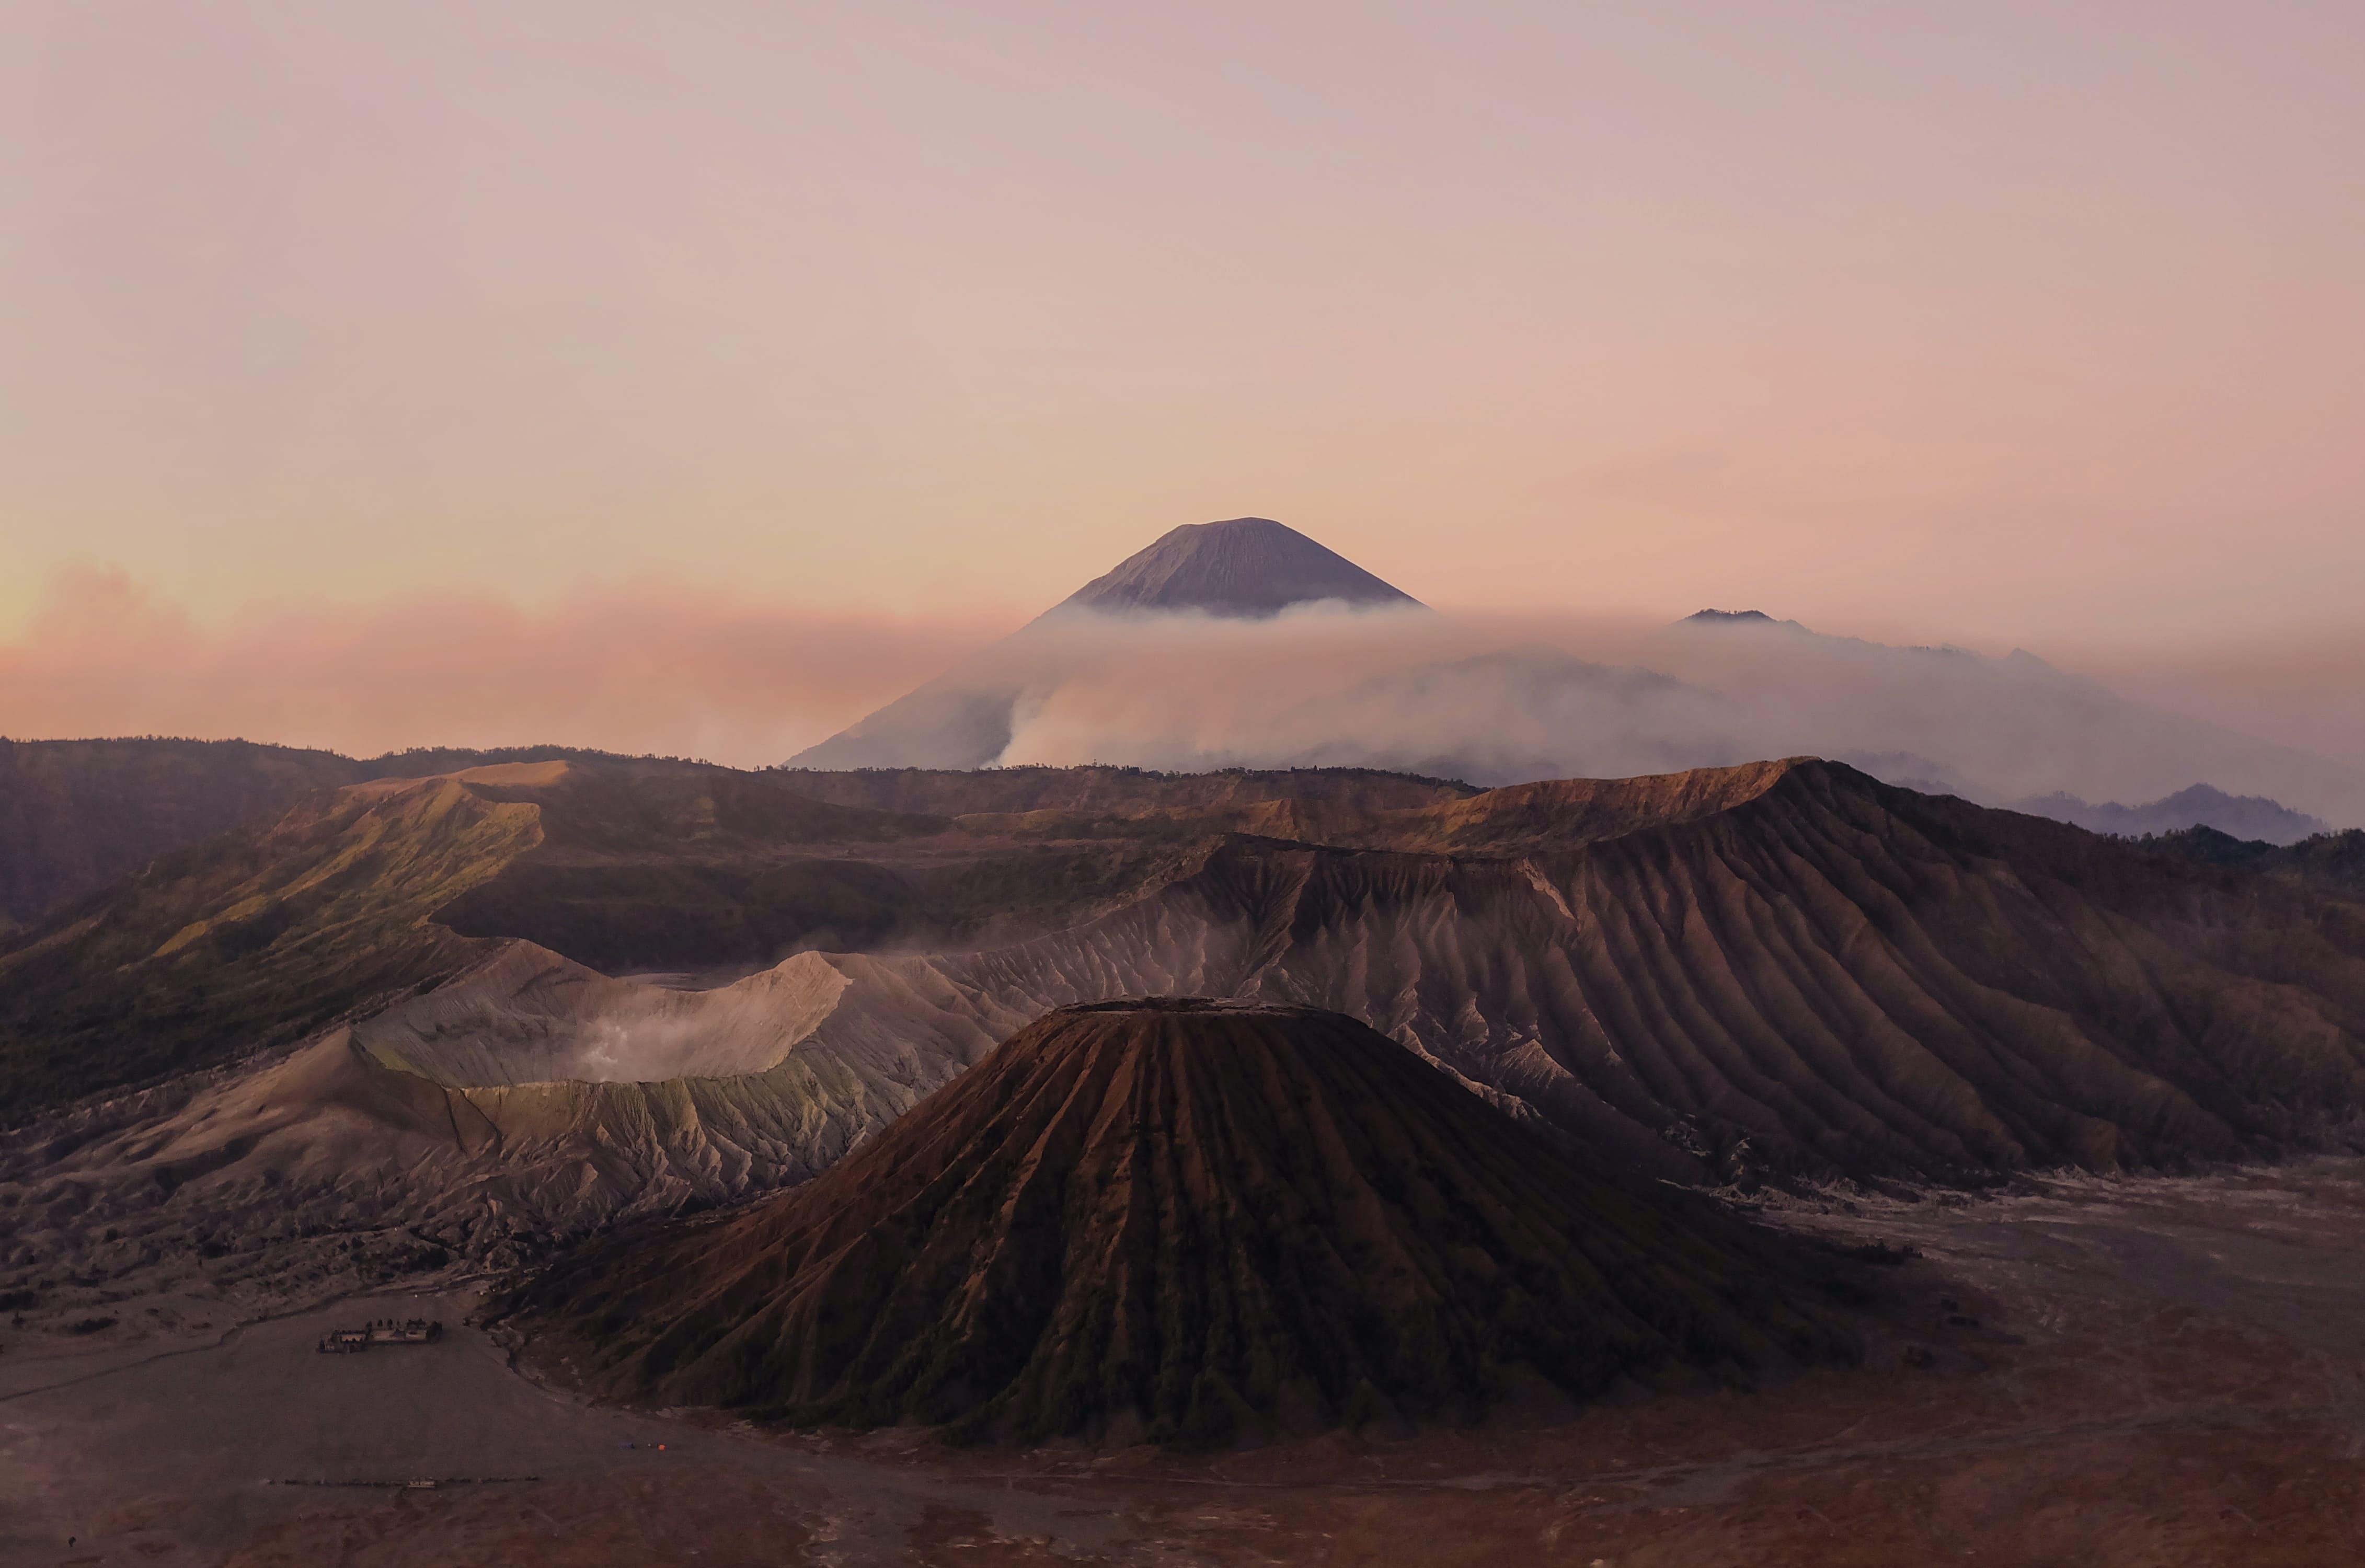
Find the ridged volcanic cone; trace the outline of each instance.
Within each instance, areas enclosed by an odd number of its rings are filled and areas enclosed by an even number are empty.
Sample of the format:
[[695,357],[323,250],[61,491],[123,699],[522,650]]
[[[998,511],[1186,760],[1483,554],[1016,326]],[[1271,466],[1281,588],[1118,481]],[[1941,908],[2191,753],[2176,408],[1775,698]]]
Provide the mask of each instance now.
[[499,1309],[570,1361],[592,1391],[632,1399],[720,1406],[791,1425],[942,1424],[953,1435],[1221,1442],[1249,1430],[1476,1414],[1530,1371],[1575,1399],[1674,1365],[1736,1376],[1768,1361],[1845,1359],[1852,1338],[1807,1302],[1833,1282],[1820,1263],[1692,1196],[1610,1176],[1490,1106],[1366,1025],[1316,1009],[1154,998],[1051,1012],[815,1182],[749,1210],[595,1245],[529,1280]]

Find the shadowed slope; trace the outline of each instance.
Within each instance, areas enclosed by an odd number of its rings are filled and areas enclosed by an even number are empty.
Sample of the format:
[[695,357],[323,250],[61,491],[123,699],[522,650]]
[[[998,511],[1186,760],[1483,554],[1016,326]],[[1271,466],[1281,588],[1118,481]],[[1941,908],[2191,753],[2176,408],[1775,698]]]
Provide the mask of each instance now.
[[1529,788],[1500,790],[1370,825],[1364,843],[1452,844],[1454,854],[1231,840],[1154,901],[1058,936],[992,953],[925,960],[962,996],[1017,1014],[1092,996],[1150,956],[1204,955],[1199,991],[1335,1008],[1644,1167],[1696,1181],[1778,1173],[1911,1174],[1950,1180],[2033,1166],[2124,1167],[2267,1155],[2353,1141],[2365,1103],[2365,908],[2299,888],[2201,868],[2064,825],[1889,788],[1839,765],[1798,762],[1595,785]]
[[[656,912],[697,937],[717,928],[745,947],[772,935],[745,936],[750,899],[718,895],[698,874],[706,864],[734,856],[784,879],[795,870],[760,863],[759,853],[782,843],[872,844],[944,829],[943,823],[803,801],[764,778],[685,765],[548,760],[486,766],[431,778],[386,778],[310,796],[278,817],[162,857],[135,877],[55,913],[40,926],[0,937],[0,1124],[57,1102],[287,1042],[351,1011],[371,1011],[468,969],[494,950],[470,936],[583,933],[588,946]],[[831,879],[825,867],[780,895],[816,920],[836,914],[859,870]],[[473,928],[465,915],[487,911],[513,917]]]
[[207,838],[249,820],[284,810],[305,793],[348,783],[362,776],[356,764],[332,753],[232,742],[163,740],[10,741],[0,737],[0,924],[29,921],[67,900],[88,893],[163,854]]
[[[402,991],[454,978],[353,1025],[349,1073],[428,1081],[451,1105],[441,1168],[514,1182],[515,1207],[560,1230],[612,1213],[744,1196],[817,1173],[1046,1010],[1114,997],[1180,992],[1319,1006],[1358,1017],[1508,1110],[1550,1121],[1630,1168],[1690,1182],[1886,1175],[1975,1182],[2026,1167],[2138,1168],[2357,1145],[2365,1122],[2365,905],[2037,820],[1893,789],[1838,765],[1795,761],[1670,776],[1468,791],[1367,775],[764,775],[585,764],[357,788],[261,835],[241,833],[0,949],[0,1124],[95,1088],[241,1056]],[[146,1137],[244,1169],[253,1110],[236,1083],[28,1126],[27,1148],[84,1148],[56,1177],[140,1184]],[[827,931],[949,934],[935,951],[805,952],[723,987],[678,991],[618,978],[616,958],[745,965],[749,954],[848,945]],[[344,1137],[289,1121],[252,1164],[333,1168]],[[784,783],[847,790],[840,802],[804,800]]]
[[368,786],[314,797],[266,827],[246,827],[160,858],[132,879],[58,912],[45,924],[0,943],[0,1122],[100,1089],[214,1063],[250,1049],[292,1040],[350,1010],[387,1002],[462,970],[482,948],[427,921],[432,912],[489,878],[540,840],[533,809],[488,801],[453,778],[380,794]]
[[529,1329],[555,1334],[595,1387],[631,1397],[731,1406],[786,1422],[872,1426],[909,1419],[1031,1439],[1074,1433],[1210,1443],[1261,1427],[1474,1415],[1530,1372],[1578,1399],[1673,1364],[1729,1375],[1779,1358],[1831,1359],[1847,1353],[1847,1336],[1797,1303],[1814,1267],[1691,1198],[1620,1184],[1494,1111],[1362,1024],[1312,1009],[1157,1000],[1073,1008],[1043,1018],[823,1178],[766,1206],[707,1225],[601,1243],[535,1278],[509,1304]]
[[1031,941],[972,952],[869,959],[804,1040],[835,1047],[891,1029],[937,1081],[1046,1009],[1116,995],[1173,991],[1321,1006],[1360,1018],[1510,1107],[1542,1116],[1637,1167],[1685,1181],[1891,1174],[1954,1181],[2064,1163],[2105,1170],[2352,1145],[2365,1107],[2365,908],[2296,887],[2204,868],[2061,824],[1892,789],[1843,766],[1799,761],[1655,778],[1520,786],[1414,810],[1329,814],[1294,807],[1271,838],[1237,834],[1205,845],[1171,881],[1099,918]]
[[0,737],[0,931],[14,922],[28,923],[143,867],[157,857],[192,846],[235,827],[264,822],[314,793],[357,782],[398,776],[414,778],[488,764],[600,758],[600,754],[549,745],[476,751],[426,747],[361,760],[325,751],[245,742],[151,738],[24,741]]
[[2365,828],[2319,834],[2289,843],[2241,839],[2208,826],[2195,826],[2146,839],[2146,846],[2177,855],[2196,863],[2238,869],[2365,902]]
[[787,787],[814,801],[887,812],[1017,815],[1046,813],[1118,820],[1246,810],[1279,802],[1310,799],[1355,812],[1408,810],[1478,795],[1478,787],[1452,780],[1364,768],[1238,769],[1181,774],[1111,766],[1051,767],[1026,765],[980,770],[887,767],[829,771],[792,768],[779,774]]

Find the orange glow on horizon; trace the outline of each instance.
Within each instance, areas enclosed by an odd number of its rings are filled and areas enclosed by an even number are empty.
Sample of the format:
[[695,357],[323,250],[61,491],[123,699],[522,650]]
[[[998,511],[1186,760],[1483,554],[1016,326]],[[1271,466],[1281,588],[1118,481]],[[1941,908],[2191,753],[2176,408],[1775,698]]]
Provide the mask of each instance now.
[[[2337,636],[2364,581],[2365,212],[2350,64],[2365,55],[2365,10],[2304,4],[2114,6],[1376,8],[1336,3],[1125,10],[1033,0],[990,13],[910,4],[653,11],[611,0],[297,10],[245,0],[196,8],[129,4],[17,7],[0,24],[0,644],[30,638],[50,582],[84,563],[116,566],[225,647],[308,615],[391,627],[429,603],[465,602],[548,631],[602,597],[720,595],[756,622],[989,625],[1033,612],[1179,522],[1275,516],[1429,601],[1484,615],[1661,618],[1725,604],[1904,641],[2178,651]],[[62,689],[7,698],[74,729]]]

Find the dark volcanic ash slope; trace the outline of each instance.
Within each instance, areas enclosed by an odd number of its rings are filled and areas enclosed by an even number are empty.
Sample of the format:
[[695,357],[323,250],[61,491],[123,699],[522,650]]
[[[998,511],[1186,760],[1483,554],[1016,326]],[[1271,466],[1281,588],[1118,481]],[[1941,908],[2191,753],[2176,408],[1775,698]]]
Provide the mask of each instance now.
[[600,1390],[625,1397],[726,1406],[791,1424],[948,1424],[957,1434],[1222,1441],[1254,1428],[1474,1415],[1530,1372],[1578,1399],[1673,1363],[1724,1374],[1777,1360],[1844,1357],[1850,1338],[1805,1303],[1827,1277],[1782,1241],[1739,1226],[1694,1198],[1614,1181],[1487,1105],[1355,1020],[1311,1009],[1154,1000],[1070,1008],[1042,1018],[827,1175],[785,1197],[719,1221],[600,1242],[526,1283],[507,1306]]
[[2354,1140],[2365,1103],[2365,906],[2299,887],[2209,868],[2061,824],[1892,789],[1840,765],[1800,761],[1642,779],[1519,786],[1413,812],[1375,814],[1325,846],[1233,837],[1153,900],[1065,934],[995,952],[925,960],[971,1008],[1028,1010],[1082,999],[1152,958],[1198,991],[1328,1007],[1358,1017],[1483,1086],[1644,1166],[1698,1181],[1767,1172],[1962,1178],[2064,1163],[2101,1170],[2265,1155]]
[[[1839,765],[1799,760],[1645,778],[1526,785],[1400,810],[1337,811],[1277,801],[1259,831],[1207,838],[1171,877],[1109,913],[1035,939],[972,951],[858,958],[812,955],[845,979],[790,1050],[864,1052],[893,1039],[901,1083],[931,1088],[1043,1010],[1115,996],[1174,991],[1322,1006],[1360,1018],[1508,1105],[1553,1122],[1638,1167],[1687,1182],[1841,1175],[1975,1180],[2030,1167],[2138,1168],[2354,1145],[2365,1113],[2365,906],[2308,888],[2210,868],[2061,824],[1894,789]],[[419,1022],[382,1036],[425,1071],[455,996],[420,999]],[[470,1027],[489,1050],[539,1050],[546,1019],[509,1030],[489,1004]]]
[[[1491,1094],[1675,1179],[1890,1174],[1956,1180],[2039,1165],[2111,1169],[2262,1155],[2353,1141],[2365,1103],[2365,904],[2042,821],[1891,788],[1841,766],[1795,761],[1626,780],[1568,780],[1475,793],[1372,775],[772,774],[555,767],[537,784],[518,769],[358,790],[260,835],[235,835],[0,947],[0,1123],[93,1089],[243,1054],[398,991],[441,986],[353,1024],[361,1071],[398,1070],[468,1098],[499,1131],[488,1159],[609,1160],[626,1125],[634,1171],[678,1171],[708,1200],[813,1172],[1046,1010],[1118,996],[1181,992],[1320,1005],[1358,1017]],[[652,969],[747,968],[795,954],[724,988],[679,991],[615,977]],[[897,811],[811,801],[783,785],[871,797]],[[638,1191],[602,1190],[592,1207],[632,1205]]]
[[[0,947],[0,1212],[12,1216],[0,1292],[81,1278],[103,1292],[140,1258],[238,1240],[252,1278],[313,1278],[305,1236],[399,1226],[418,1249],[489,1263],[618,1219],[726,1203],[817,1176],[1048,1010],[1116,997],[1186,993],[1321,1007],[1357,1017],[1513,1113],[1554,1124],[1617,1164],[1688,1182],[1844,1176],[1978,1182],[2031,1166],[2119,1170],[2358,1145],[2365,1103],[2365,902],[2030,818],[1890,788],[1836,765],[1794,761],[1646,778],[1460,790],[1356,775],[973,775],[984,815],[919,816],[964,804],[962,775],[761,776],[574,765],[360,788],[296,812],[267,834],[233,834]],[[576,963],[641,932],[704,944],[846,925],[848,876],[892,894],[880,907],[978,935],[932,951],[802,951],[729,985],[677,990]],[[1017,903],[1041,934],[1012,942],[960,923]],[[431,987],[288,1049],[251,1053],[379,999]],[[41,1103],[208,1061],[151,1089],[43,1110]],[[887,796],[885,812],[796,799],[781,783]]]

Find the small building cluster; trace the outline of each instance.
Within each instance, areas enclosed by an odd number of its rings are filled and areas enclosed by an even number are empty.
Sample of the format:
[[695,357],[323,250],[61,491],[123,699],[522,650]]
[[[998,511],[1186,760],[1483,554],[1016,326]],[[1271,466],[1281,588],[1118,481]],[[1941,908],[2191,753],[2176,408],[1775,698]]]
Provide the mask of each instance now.
[[443,1336],[442,1321],[415,1318],[400,1321],[389,1318],[373,1320],[360,1328],[334,1328],[321,1337],[316,1347],[320,1353],[358,1353],[378,1344],[416,1344],[434,1341]]

